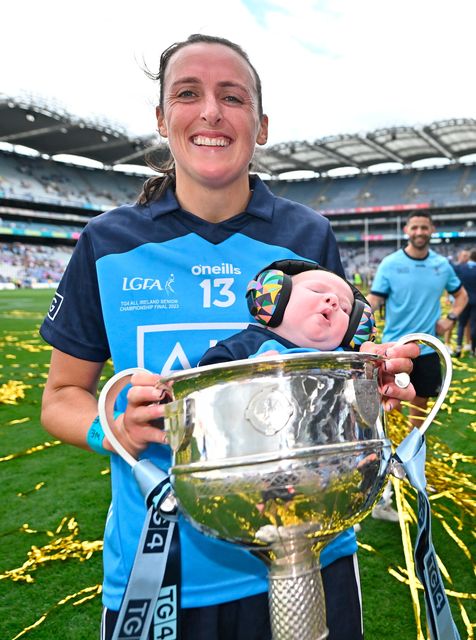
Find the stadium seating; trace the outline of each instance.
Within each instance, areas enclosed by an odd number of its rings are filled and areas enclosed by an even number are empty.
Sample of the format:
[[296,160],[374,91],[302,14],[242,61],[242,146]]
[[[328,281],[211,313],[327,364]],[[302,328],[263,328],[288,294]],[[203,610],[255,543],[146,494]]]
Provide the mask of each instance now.
[[[404,243],[402,228],[409,210],[419,207],[431,210],[437,222],[438,237],[434,239],[439,251],[448,254],[456,253],[456,246],[467,248],[476,244],[474,225],[476,198],[476,166],[454,164],[430,169],[408,169],[383,173],[366,172],[346,177],[325,177],[300,180],[268,180],[268,186],[277,195],[301,202],[329,217],[341,249],[344,265],[349,275],[358,270],[365,278],[369,278],[383,256]],[[0,256],[2,267],[1,283],[6,281],[27,284],[57,282],[83,226],[91,216],[125,202],[134,202],[146,177],[56,162],[42,157],[28,156],[2,150],[0,156],[0,239],[4,243]],[[57,245],[68,245],[68,249],[53,258],[51,253]],[[15,262],[11,256],[26,258],[21,263]],[[32,252],[29,242],[37,242]],[[45,243],[40,251],[38,242]]]

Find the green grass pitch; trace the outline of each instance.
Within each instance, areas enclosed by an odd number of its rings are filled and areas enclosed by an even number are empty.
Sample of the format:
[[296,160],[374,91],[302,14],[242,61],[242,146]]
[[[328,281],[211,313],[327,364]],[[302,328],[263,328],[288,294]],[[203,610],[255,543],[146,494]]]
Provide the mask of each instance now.
[[[101,605],[97,589],[102,577],[101,539],[110,497],[108,459],[64,444],[54,444],[54,439],[42,429],[39,421],[41,396],[48,370],[50,351],[38,335],[38,328],[51,300],[52,291],[15,290],[0,292],[0,497],[0,639],[7,640],[23,637],[33,640],[95,640],[98,636]],[[357,539],[363,544],[359,552],[366,639],[373,640],[392,637],[401,640],[416,640],[417,634],[409,586],[394,577],[388,570],[405,566],[399,525],[366,518]],[[450,500],[442,500],[441,507],[449,527],[463,543],[463,549],[437,519],[433,519],[433,535],[437,552],[441,557],[452,582],[444,581],[447,587],[464,596],[474,590],[473,558],[468,556],[474,543],[474,521],[469,507],[464,510]],[[440,413],[438,422],[429,429],[430,437],[440,438],[452,451],[475,456],[476,392],[476,361],[468,359],[456,364],[453,386],[455,401],[450,411]],[[470,638],[471,621],[476,619],[475,594],[471,598],[449,597],[461,638]],[[455,464],[467,480],[461,490],[465,496],[474,484],[474,472],[470,464],[455,456]],[[108,367],[104,376],[112,376],[112,369]]]

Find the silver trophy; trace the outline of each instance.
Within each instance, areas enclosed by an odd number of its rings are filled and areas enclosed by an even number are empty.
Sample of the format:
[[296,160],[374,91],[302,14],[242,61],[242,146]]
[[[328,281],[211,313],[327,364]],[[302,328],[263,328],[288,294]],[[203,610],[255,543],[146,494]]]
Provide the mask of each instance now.
[[[165,427],[174,456],[170,472],[174,494],[185,517],[204,533],[249,548],[269,565],[269,597],[273,640],[320,640],[327,637],[325,602],[318,558],[323,547],[341,532],[362,520],[369,512],[381,493],[389,472],[400,472],[392,457],[392,446],[384,431],[377,378],[382,357],[363,353],[325,352],[290,354],[202,367],[174,373],[161,381],[172,388],[173,400],[165,406]],[[398,342],[422,341],[436,349],[445,362],[446,374],[440,396],[420,429],[425,432],[443,401],[451,380],[451,360],[439,341],[425,334],[411,334]],[[106,435],[114,437],[108,425],[113,405],[109,392],[120,380],[121,386],[135,369],[116,375],[100,396],[100,412]],[[138,463],[119,446],[118,451],[134,466]]]

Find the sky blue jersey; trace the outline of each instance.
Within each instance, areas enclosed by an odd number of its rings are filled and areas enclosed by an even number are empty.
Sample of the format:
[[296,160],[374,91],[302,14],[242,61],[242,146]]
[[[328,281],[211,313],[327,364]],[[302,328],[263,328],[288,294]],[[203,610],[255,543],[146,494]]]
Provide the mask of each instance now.
[[[394,341],[407,334],[415,332],[424,332],[436,337],[436,324],[441,315],[440,299],[444,291],[454,293],[461,287],[461,283],[449,261],[431,249],[425,259],[416,259],[409,256],[403,248],[384,258],[377,270],[371,289],[371,293],[385,298],[385,326],[381,342]],[[421,354],[434,352],[424,344],[421,348]]]
[[[258,178],[251,178],[252,196],[245,211],[221,223],[210,223],[181,209],[171,188],[159,200],[146,205],[127,205],[97,216],[84,228],[40,332],[45,340],[58,349],[77,358],[99,362],[112,358],[116,371],[138,366],[162,374],[195,366],[205,351],[217,342],[246,327],[251,320],[244,293],[248,282],[262,267],[276,260],[306,258],[344,275],[334,236],[327,219],[305,206],[274,196]],[[263,592],[267,589],[267,570],[261,561],[235,545],[205,536],[183,519],[179,526],[182,551],[182,607],[208,606]],[[146,511],[143,498],[132,476],[130,466],[114,453],[111,457],[112,501],[105,528],[103,602],[109,609],[118,610],[133,562]],[[171,450],[166,446],[152,445],[142,455],[167,471],[171,464]],[[118,399],[117,410],[125,410],[125,394]]]

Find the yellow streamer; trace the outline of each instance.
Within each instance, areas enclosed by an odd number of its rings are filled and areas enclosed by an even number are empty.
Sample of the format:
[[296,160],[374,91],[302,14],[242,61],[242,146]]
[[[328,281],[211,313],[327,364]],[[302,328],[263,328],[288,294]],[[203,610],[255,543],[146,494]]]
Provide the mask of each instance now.
[[37,445],[26,450],[18,453],[8,455],[0,458],[0,463],[10,461],[24,456],[33,454],[43,450],[57,446],[64,443],[58,440],[56,441],[48,442],[48,441],[40,445]]
[[102,588],[100,584],[85,588],[78,592],[69,595],[63,598],[47,611],[35,622],[31,625],[25,628],[19,633],[12,638],[12,640],[16,640],[26,634],[30,631],[40,626],[51,613],[56,609],[66,604],[79,596],[83,596],[83,594],[89,594],[70,604],[77,606],[96,597],[102,593]]
[[[33,545],[28,553],[28,560],[25,561],[22,566],[8,570],[0,575],[0,580],[8,579],[14,582],[20,581],[29,583],[33,582],[32,572],[36,571],[40,566],[53,561],[75,558],[80,560],[81,562],[89,559],[95,552],[102,551],[103,547],[103,540],[89,541],[81,541],[78,539],[79,527],[74,517],[68,519],[64,517],[55,532],[56,535],[50,543],[39,548]],[[58,535],[62,533],[65,525],[69,533],[65,535]]]

